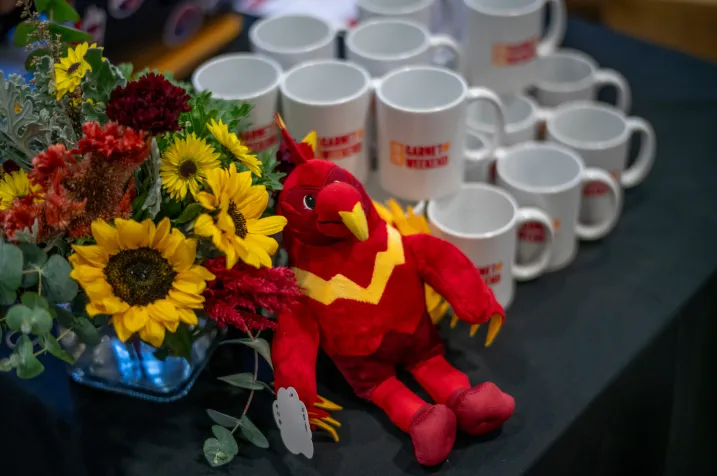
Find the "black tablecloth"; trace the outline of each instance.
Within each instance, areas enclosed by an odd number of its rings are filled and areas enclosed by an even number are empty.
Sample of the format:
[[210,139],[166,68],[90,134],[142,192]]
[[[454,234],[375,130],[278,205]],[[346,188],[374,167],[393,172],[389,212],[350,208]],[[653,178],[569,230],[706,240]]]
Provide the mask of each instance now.
[[220,354],[186,399],[173,404],[152,404],[95,391],[69,383],[60,371],[47,375],[23,388],[3,377],[0,381],[0,475],[143,476],[231,474],[282,475],[371,475],[424,474],[512,476],[525,473],[541,475],[672,474],[716,474],[713,465],[715,411],[710,405],[717,400],[711,377],[716,370],[717,256],[717,66],[624,37],[593,25],[571,20],[564,44],[588,52],[601,64],[621,71],[633,86],[634,113],[651,121],[658,135],[656,167],[643,186],[627,192],[624,212],[616,231],[600,243],[583,244],[573,266],[519,287],[506,325],[493,347],[487,350],[462,327],[452,331],[442,324],[450,360],[469,374],[473,382],[492,380],[516,397],[517,411],[499,435],[477,440],[460,436],[450,457],[440,468],[425,470],[415,462],[408,437],[396,429],[379,410],[355,398],[329,363],[321,362],[320,393],[346,406],[338,417],[344,424],[339,445],[318,437],[313,461],[287,453],[273,427],[266,395],[253,406],[251,414],[261,427],[269,429],[270,449],[265,451],[243,444],[240,455],[229,467],[210,469],[200,449],[212,426],[203,409],[211,407],[237,414],[244,399],[213,379],[227,367],[235,371],[240,363],[230,354]]

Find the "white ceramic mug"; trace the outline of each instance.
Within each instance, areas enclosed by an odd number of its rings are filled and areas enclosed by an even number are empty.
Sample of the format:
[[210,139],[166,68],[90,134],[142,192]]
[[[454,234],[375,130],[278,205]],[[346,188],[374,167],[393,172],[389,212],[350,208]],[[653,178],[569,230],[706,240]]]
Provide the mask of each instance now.
[[250,43],[253,52],[274,58],[285,71],[300,63],[308,61],[336,58],[338,53],[336,38],[338,29],[321,18],[300,14],[270,16],[256,21],[250,26],[249,34]]
[[495,183],[495,169],[496,165],[495,152],[489,155],[488,152],[492,139],[488,136],[482,133],[469,130],[466,133],[464,145],[465,145],[465,150],[486,151],[480,160],[473,160],[468,155],[464,159],[464,165],[465,173],[464,178],[465,182],[472,182]]
[[[497,162],[497,183],[512,195],[521,206],[533,206],[541,208],[552,218],[555,232],[550,269],[555,270],[569,265],[577,254],[578,239],[597,240],[608,234],[616,225],[622,206],[622,191],[616,180],[606,172],[597,168],[586,168],[581,158],[572,150],[559,144],[530,142],[505,149],[499,156]],[[612,213],[599,223],[587,224],[579,220],[580,207],[583,188],[595,182],[603,184],[609,189],[612,197]],[[527,225],[519,231],[518,262],[532,261],[535,254],[540,252],[545,238],[541,230]]]
[[[456,64],[460,66],[461,50],[460,45],[448,35],[432,35],[426,27],[417,21],[392,18],[378,18],[361,24],[357,27],[348,31],[345,39],[346,53],[347,59],[364,67],[374,77],[380,77],[397,68],[409,65],[430,64],[439,49],[445,48],[451,51],[457,59]],[[366,128],[367,134],[366,142],[373,148],[375,147],[376,132],[375,105],[372,100],[372,106],[369,114]]]
[[261,55],[242,53],[234,53],[218,56],[202,64],[192,75],[192,85],[197,92],[210,91],[214,98],[225,100],[249,103],[252,107],[248,115],[249,128],[239,133],[242,140],[254,153],[277,147],[279,134],[273,117],[277,110],[280,82],[282,74],[280,65],[271,58]]
[[[464,0],[467,10],[467,19],[466,40],[464,45],[467,56],[466,74],[470,84],[483,86],[502,94],[516,94],[524,91],[535,82],[537,71],[536,56],[552,53],[562,41],[565,29],[565,6],[562,0]],[[548,3],[552,4],[551,21],[545,37],[541,39],[543,23],[543,10]]]
[[300,64],[288,71],[284,76],[280,84],[283,115],[289,131],[294,137],[303,137],[314,129],[317,134],[317,146],[316,157],[333,161],[353,174],[359,181],[366,182],[369,168],[365,145],[364,131],[372,92],[371,77],[365,69],[358,65],[340,60],[320,60]]
[[[526,95],[501,96],[505,111],[505,127],[501,139],[501,145],[511,146],[528,141],[538,140],[540,130],[549,112],[539,106],[533,99]],[[469,131],[477,132],[489,137],[495,136],[496,130],[496,118],[495,111],[484,103],[475,103],[468,106],[467,125]]]
[[542,106],[555,107],[565,103],[580,100],[595,100],[599,89],[603,87],[614,87],[616,91],[616,107],[624,112],[629,111],[631,104],[631,89],[626,79],[619,73],[613,69],[600,68],[593,58],[577,50],[561,49],[551,54],[539,58],[535,86],[535,94],[538,101]]
[[357,0],[356,2],[358,9],[358,20],[359,24],[373,18],[382,17],[388,17],[412,20],[416,21],[430,28],[432,10],[435,0]]
[[[653,128],[646,120],[636,117],[626,117],[619,109],[605,104],[588,101],[578,101],[562,105],[549,114],[546,127],[548,140],[563,144],[577,151],[588,166],[602,169],[608,172],[626,188],[631,188],[641,183],[649,173],[654,163],[656,147],[656,138]],[[581,214],[582,219],[588,222],[601,221],[610,210],[610,195],[608,190],[599,186],[591,186],[584,191],[585,198]],[[639,134],[642,138],[640,150],[634,162],[627,168],[630,138],[634,134]]]
[[469,103],[480,100],[490,102],[498,111],[499,122],[504,120],[503,107],[499,97],[491,91],[484,88],[469,88],[462,76],[448,69],[431,66],[409,66],[394,71],[376,81],[376,102],[378,122],[379,175],[382,187],[392,195],[407,200],[424,200],[436,198],[456,191],[464,181],[464,155],[478,160],[493,153],[494,143],[490,147],[476,150],[464,150],[466,108]]
[[[500,188],[486,184],[464,184],[456,193],[442,198],[429,201],[427,208],[427,216],[432,233],[456,246],[473,262],[501,305],[506,308],[512,303],[515,290],[515,280],[523,281],[536,278],[546,270],[551,259],[553,230],[550,217],[538,208],[519,208],[514,198]],[[547,238],[543,244],[541,250],[532,261],[521,264],[515,263],[517,244],[517,230],[528,224],[534,224],[545,229]]]

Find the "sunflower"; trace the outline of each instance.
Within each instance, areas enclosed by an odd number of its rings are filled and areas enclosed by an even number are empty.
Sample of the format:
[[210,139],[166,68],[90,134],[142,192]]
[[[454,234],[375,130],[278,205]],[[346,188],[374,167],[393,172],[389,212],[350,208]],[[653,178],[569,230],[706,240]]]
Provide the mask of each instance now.
[[25,197],[29,195],[35,195],[34,202],[39,203],[43,201],[41,191],[42,187],[36,184],[32,184],[29,180],[24,170],[20,169],[11,173],[4,174],[0,183],[0,210],[5,210],[11,207],[15,199]]
[[220,119],[218,123],[212,118],[207,127],[216,139],[223,147],[228,155],[234,158],[245,165],[249,170],[257,176],[261,177],[262,173],[261,168],[261,162],[255,155],[251,153],[250,149],[242,143],[235,133],[229,132],[227,124],[226,126]]
[[195,264],[197,240],[188,239],[177,229],[171,229],[169,218],[165,218],[156,225],[149,219],[140,223],[132,220],[114,219],[115,228],[102,220],[92,222],[92,235],[98,244],[83,246],[72,245],[75,252],[69,259],[73,266],[71,275],[84,289],[90,301],[86,307],[87,313],[93,317],[99,314],[110,315],[118,337],[125,342],[135,333],[139,333],[140,338],[156,347],[160,347],[164,341],[165,331],[175,332],[179,324],[196,325],[198,321],[194,310],[203,308],[204,299],[202,293],[206,287],[206,282],[215,279],[214,275],[203,267]]
[[[405,213],[401,207],[394,199],[386,201],[386,206],[374,201],[374,205],[380,217],[390,225],[397,229],[402,236],[408,236],[416,234],[431,234],[425,216],[414,214],[412,207],[408,207]],[[430,286],[426,284],[425,289],[426,306],[434,324],[436,324],[444,318],[450,305]]]
[[79,45],[74,49],[68,49],[66,57],[60,59],[61,62],[54,64],[56,89],[56,97],[58,101],[68,93],[72,93],[79,86],[87,71],[92,69],[88,62],[84,58],[89,48],[97,48],[96,42],[90,45],[86,42]]
[[207,175],[206,183],[211,188],[211,192],[199,192],[198,202],[206,209],[215,212],[211,215],[206,213],[199,216],[194,223],[194,230],[197,235],[204,237],[211,237],[214,245],[226,255],[227,269],[232,268],[240,258],[246,263],[257,268],[264,266],[271,267],[271,256],[278,250],[278,242],[269,236],[282,231],[287,222],[286,217],[276,216],[260,218],[267,206],[269,196],[264,186],[252,186],[251,172],[237,172],[235,164],[231,163],[228,169],[212,169]]
[[164,188],[174,200],[184,200],[188,190],[195,198],[200,191],[199,186],[205,182],[207,172],[219,166],[219,154],[203,139],[198,138],[192,133],[186,138],[175,137],[175,142],[163,153],[160,174]]

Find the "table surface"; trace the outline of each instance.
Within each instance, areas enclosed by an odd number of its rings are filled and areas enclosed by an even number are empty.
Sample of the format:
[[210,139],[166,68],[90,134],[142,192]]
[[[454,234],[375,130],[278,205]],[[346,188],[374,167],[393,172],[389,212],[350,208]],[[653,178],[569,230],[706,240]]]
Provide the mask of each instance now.
[[212,426],[203,409],[210,407],[236,414],[246,398],[215,382],[211,371],[201,378],[187,398],[174,404],[158,405],[107,394],[66,383],[63,390],[42,391],[52,405],[66,397],[68,403],[56,412],[65,411],[81,441],[73,476],[140,476],[232,474],[287,475],[370,475],[425,474],[510,476],[525,473],[632,359],[675,319],[678,311],[717,268],[717,247],[713,244],[717,231],[717,162],[714,157],[717,149],[717,67],[683,55],[633,40],[588,23],[570,20],[564,45],[586,51],[602,65],[622,72],[633,86],[633,114],[649,119],[658,134],[657,164],[644,184],[626,194],[624,213],[615,231],[600,243],[582,244],[577,259],[571,267],[519,286],[501,335],[490,349],[482,348],[482,338],[469,339],[466,325],[452,330],[442,324],[449,360],[468,373],[474,383],[491,379],[517,399],[516,413],[498,435],[480,440],[460,436],[449,459],[438,469],[425,469],[416,464],[408,436],[397,430],[377,408],[356,398],[329,363],[321,364],[320,393],[346,406],[337,416],[344,423],[339,444],[317,437],[314,460],[288,454],[271,422],[268,394],[260,396],[250,415],[267,431],[272,448],[265,451],[243,444],[239,456],[229,467],[210,469],[202,457],[201,447]]

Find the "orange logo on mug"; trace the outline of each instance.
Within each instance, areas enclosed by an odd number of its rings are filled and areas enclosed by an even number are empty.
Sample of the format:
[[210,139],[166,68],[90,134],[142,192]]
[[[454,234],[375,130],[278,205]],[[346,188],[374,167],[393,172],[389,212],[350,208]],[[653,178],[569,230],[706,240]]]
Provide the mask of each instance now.
[[363,145],[363,129],[359,129],[358,131],[334,137],[324,136],[318,138],[316,156],[324,159],[333,160],[346,158],[361,152]]
[[490,285],[494,285],[499,283],[501,279],[502,262],[499,262],[486,266],[478,268],[480,274],[486,284]]
[[278,132],[277,127],[274,123],[261,127],[243,131],[239,134],[243,143],[253,151],[261,151],[270,148],[278,143]]
[[407,167],[413,169],[432,169],[447,166],[449,158],[450,142],[435,145],[423,146],[408,145],[395,141],[391,141],[390,146],[390,160],[394,165]]
[[514,65],[518,64],[525,63],[535,58],[537,45],[539,40],[538,38],[533,38],[522,42],[513,44],[506,44],[498,43],[493,45],[493,65],[497,67]]

